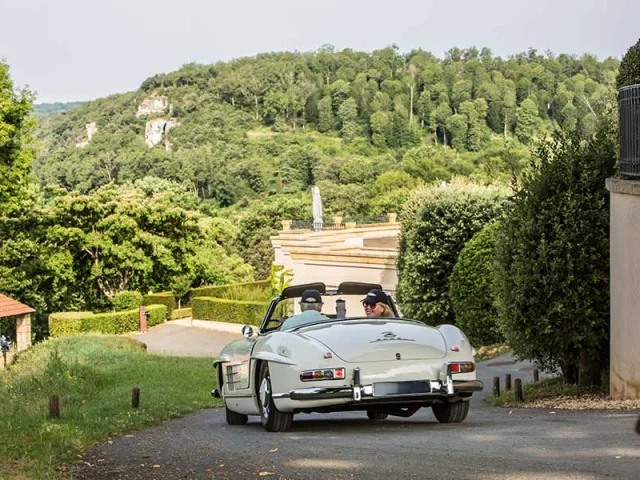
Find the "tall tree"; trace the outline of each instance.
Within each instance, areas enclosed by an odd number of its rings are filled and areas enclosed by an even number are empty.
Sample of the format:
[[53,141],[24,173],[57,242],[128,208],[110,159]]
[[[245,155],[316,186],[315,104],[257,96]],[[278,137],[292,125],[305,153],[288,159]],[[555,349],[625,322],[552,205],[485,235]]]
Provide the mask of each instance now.
[[35,152],[32,144],[35,121],[30,115],[33,98],[33,94],[27,90],[16,90],[9,74],[9,66],[4,62],[0,60],[0,213],[16,206],[17,196],[25,186],[31,163],[35,156]]

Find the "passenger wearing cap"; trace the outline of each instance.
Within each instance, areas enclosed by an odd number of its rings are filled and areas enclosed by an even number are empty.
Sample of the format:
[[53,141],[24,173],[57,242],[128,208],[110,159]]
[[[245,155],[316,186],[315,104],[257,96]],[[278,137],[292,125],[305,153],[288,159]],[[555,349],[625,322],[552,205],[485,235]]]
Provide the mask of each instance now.
[[395,317],[390,307],[389,303],[390,303],[388,295],[380,289],[372,289],[362,301],[366,316],[371,317]]
[[300,304],[301,313],[293,316],[285,320],[280,326],[280,330],[287,330],[319,321],[328,320],[329,318],[321,313],[323,304],[321,295],[319,291],[314,289],[309,289],[304,291],[301,297]]

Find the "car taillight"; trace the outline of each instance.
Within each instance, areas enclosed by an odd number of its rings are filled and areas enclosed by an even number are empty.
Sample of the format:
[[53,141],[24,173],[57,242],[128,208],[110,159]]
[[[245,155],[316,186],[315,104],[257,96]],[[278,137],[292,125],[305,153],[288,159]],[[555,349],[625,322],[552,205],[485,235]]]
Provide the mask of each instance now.
[[474,372],[475,370],[475,364],[472,362],[461,362],[457,363],[451,363],[450,365],[452,374],[459,373],[467,373]]
[[331,368],[327,369],[309,370],[301,372],[300,377],[301,381],[311,381],[328,380],[345,379],[345,368]]

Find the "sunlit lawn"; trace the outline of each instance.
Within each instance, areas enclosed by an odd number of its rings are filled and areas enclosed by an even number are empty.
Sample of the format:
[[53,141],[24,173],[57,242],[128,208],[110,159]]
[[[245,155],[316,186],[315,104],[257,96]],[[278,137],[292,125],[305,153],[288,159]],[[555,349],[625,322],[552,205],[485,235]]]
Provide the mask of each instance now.
[[[0,464],[2,468],[0,478],[49,478],[65,477],[59,465],[77,459],[79,454],[97,442],[119,433],[138,429],[196,410],[221,405],[209,393],[216,385],[210,358],[174,357],[147,354],[140,343],[127,337],[98,335],[91,335],[48,340],[19,355],[15,364],[0,374]],[[54,394],[59,396],[61,415],[59,419],[49,419],[49,397]],[[141,389],[140,407],[134,410],[131,404],[132,390],[135,386]]]

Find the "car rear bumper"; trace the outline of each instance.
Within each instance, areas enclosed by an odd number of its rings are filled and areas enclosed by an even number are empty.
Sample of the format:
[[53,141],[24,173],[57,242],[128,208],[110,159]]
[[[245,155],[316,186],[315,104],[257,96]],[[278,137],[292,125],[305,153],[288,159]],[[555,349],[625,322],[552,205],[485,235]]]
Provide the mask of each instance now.
[[[315,400],[348,399],[355,401],[398,398],[431,399],[453,396],[463,393],[470,393],[481,391],[485,385],[479,380],[451,380],[443,382],[438,380],[435,381],[413,382],[395,382],[397,387],[395,392],[386,387],[385,392],[380,393],[381,388],[376,388],[376,384],[364,385],[352,385],[332,387],[315,387],[292,390],[288,393],[274,395],[274,398],[288,398],[292,400]],[[423,384],[421,387],[415,384]],[[391,383],[386,382],[385,386]]]

